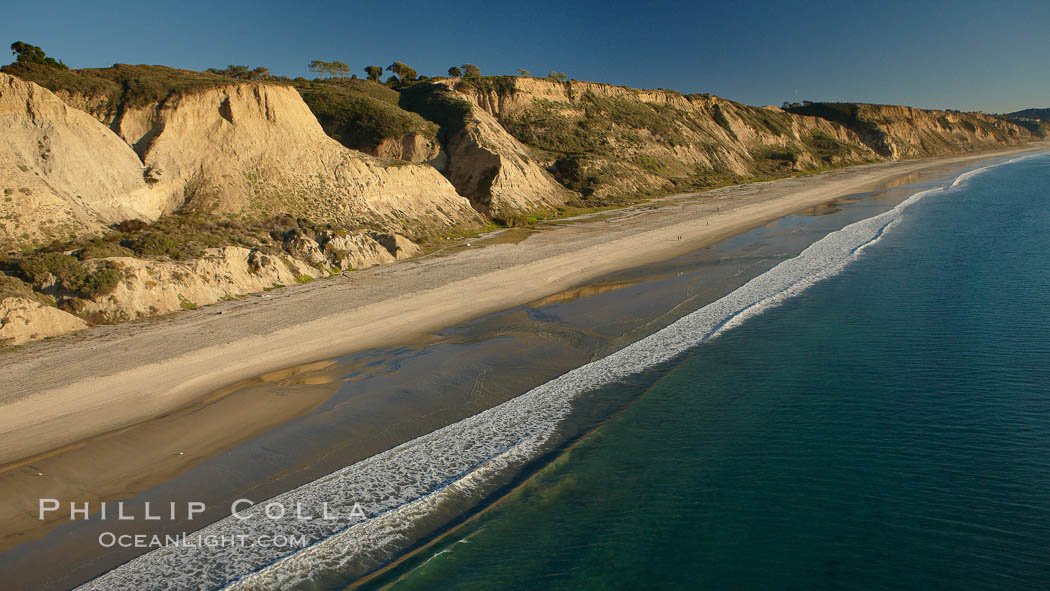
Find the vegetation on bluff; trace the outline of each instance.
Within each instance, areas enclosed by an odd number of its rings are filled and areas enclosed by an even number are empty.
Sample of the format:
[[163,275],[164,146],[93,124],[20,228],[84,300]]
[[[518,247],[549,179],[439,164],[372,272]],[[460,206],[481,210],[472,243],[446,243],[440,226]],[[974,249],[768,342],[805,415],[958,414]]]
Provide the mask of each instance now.
[[840,124],[856,133],[864,144],[881,156],[887,158],[918,157],[982,149],[1031,137],[1046,137],[1047,127],[1037,120],[1017,118],[1010,116],[993,116],[978,112],[965,113],[954,110],[914,110],[904,107],[858,103],[824,102],[804,102],[785,105],[787,111],[794,114],[813,116]]
[[22,298],[39,303],[43,305],[54,306],[55,302],[52,298],[34,291],[31,287],[16,277],[0,273],[0,301],[13,297]]
[[51,57],[47,57],[45,52],[39,47],[21,41],[17,41],[11,44],[11,50],[16,59],[15,64],[25,67],[28,66],[41,66],[64,70],[69,69],[64,63]]
[[586,153],[608,155],[617,154],[621,143],[636,144],[652,139],[669,146],[682,142],[682,135],[675,120],[677,113],[670,107],[615,97],[602,97],[586,91],[582,98],[570,109],[548,100],[538,100],[521,112],[506,118],[503,122],[506,129],[519,140],[545,151],[562,156]]
[[[586,87],[569,103],[537,98],[524,108],[503,116],[500,123],[516,138],[537,150],[541,158],[550,159],[555,177],[565,186],[580,193],[579,205],[600,206],[622,203],[653,194],[707,188],[749,180],[773,178],[858,160],[854,148],[823,132],[794,132],[792,116],[775,110],[751,107],[705,95],[687,96],[663,89],[663,100],[644,99],[637,90],[621,89],[612,93],[600,93]],[[737,173],[741,165],[731,166],[728,159],[735,159],[747,168],[748,174]]]
[[125,268],[119,261],[98,261],[116,257],[134,257],[140,259],[162,261],[189,261],[203,257],[206,249],[236,246],[258,251],[261,260],[283,260],[301,255],[295,248],[295,239],[303,237],[322,243],[332,237],[360,233],[375,235],[366,228],[353,228],[319,223],[285,215],[255,221],[215,220],[203,215],[171,214],[152,223],[130,220],[113,225],[102,235],[67,241],[57,241],[36,250],[0,255],[0,297],[24,297],[52,307],[57,303],[48,293],[61,299],[60,308],[92,322],[100,321],[100,317],[84,316],[78,306],[81,299],[96,299],[111,294],[125,277]]
[[400,89],[398,104],[402,109],[416,113],[439,126],[440,132],[439,139],[444,142],[449,135],[462,129],[470,115],[472,107],[468,102],[456,96],[443,85],[431,83],[418,83]]
[[253,81],[274,80],[279,78],[271,74],[269,68],[261,67],[252,68],[244,65],[230,65],[223,69],[210,68],[205,71],[218,75],[230,78]]
[[[210,72],[201,72],[158,66],[118,64],[107,68],[97,68],[74,70],[35,63],[23,64],[17,62],[0,68],[4,72],[35,83],[54,92],[63,92],[99,100],[91,101],[92,115],[108,118],[116,115],[121,108],[142,106],[155,103],[162,103],[172,97],[231,84],[230,77]],[[272,83],[284,83],[282,80],[267,79]]]
[[479,76],[465,76],[455,84],[455,90],[462,92],[472,90],[476,90],[484,92],[492,92],[501,95],[512,95],[517,91],[512,76]]
[[436,137],[438,126],[419,115],[402,109],[399,105],[400,93],[373,80],[339,79],[294,82],[295,87],[328,134],[349,148],[365,151],[373,151],[384,139],[401,137],[409,133],[417,133],[431,139]]
[[798,115],[813,116],[840,124],[853,131],[870,147],[882,156],[889,156],[891,152],[885,141],[886,134],[878,127],[877,123],[864,118],[860,114],[859,105],[854,103],[828,103],[824,102],[816,103],[807,101],[800,105],[790,105],[784,110]]
[[19,275],[29,283],[38,285],[52,278],[61,290],[89,298],[101,297],[112,292],[124,277],[119,264],[108,263],[90,272],[76,257],[56,252],[41,252],[18,262]]

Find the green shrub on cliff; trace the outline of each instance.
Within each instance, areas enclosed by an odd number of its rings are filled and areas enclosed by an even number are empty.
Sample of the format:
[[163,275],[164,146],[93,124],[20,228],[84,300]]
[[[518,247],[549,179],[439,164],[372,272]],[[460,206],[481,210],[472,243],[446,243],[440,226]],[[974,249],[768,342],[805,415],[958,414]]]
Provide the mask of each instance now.
[[130,241],[129,246],[132,251],[141,256],[163,256],[178,260],[196,255],[199,250],[191,243],[177,239],[162,232],[149,232]]
[[60,69],[34,64],[16,63],[0,67],[0,71],[37,84],[52,91],[64,91],[96,97],[103,97],[108,109],[110,103],[114,106],[119,103],[122,89],[118,84],[110,80],[85,74],[81,70]]
[[604,153],[608,142],[609,121],[594,120],[584,117],[576,117],[562,112],[554,102],[542,99],[534,101],[532,105],[511,117],[507,117],[502,123],[509,133],[524,143],[555,154]]
[[553,154],[570,154],[589,153],[617,156],[623,152],[618,143],[639,144],[649,138],[667,146],[679,145],[685,140],[679,128],[682,115],[671,107],[616,97],[608,97],[586,92],[572,108],[580,114],[574,115],[565,112],[565,105],[545,100],[536,100],[529,107],[502,121],[509,132],[523,142]]
[[214,220],[198,215],[167,215],[150,224],[122,224],[104,237],[102,241],[115,243],[130,250],[137,256],[146,258],[165,257],[177,260],[183,260],[203,256],[205,249],[229,246],[241,246],[251,248],[270,248],[272,240],[268,234],[281,223],[277,221],[260,221],[248,222],[236,220]]
[[25,280],[33,284],[38,284],[48,281],[52,276],[57,287],[63,290],[93,298],[99,297],[111,293],[123,278],[123,273],[116,263],[108,263],[90,272],[79,259],[62,253],[54,252],[42,252],[21,261],[17,264],[19,273]]
[[876,123],[868,120],[860,116],[860,106],[855,103],[817,103],[806,101],[801,105],[792,105],[786,110],[791,113],[817,117],[843,125],[858,134],[864,143],[882,156],[889,156],[891,152],[889,147],[885,143],[885,134]]
[[159,66],[117,64],[108,68],[79,70],[86,75],[112,81],[124,89],[120,100],[125,104],[131,106],[139,106],[163,101],[172,96],[191,93],[216,87],[231,84],[231,79],[217,74]]
[[409,112],[398,106],[399,93],[378,83],[367,80],[328,80],[300,83],[295,86],[328,135],[350,148],[370,152],[385,139],[401,137],[409,133],[417,133],[432,139],[437,135],[437,126],[415,113]]
[[117,267],[108,265],[86,276],[78,291],[91,298],[95,298],[107,295],[113,291],[124,278],[124,273]]
[[835,163],[836,159],[840,159],[848,157],[852,150],[851,146],[842,142],[823,132],[818,130],[813,130],[808,138],[804,138],[805,143],[812,153],[816,157],[828,165]]
[[770,132],[779,137],[786,137],[792,135],[792,117],[786,114],[764,108],[744,107],[736,111],[737,115],[747,124],[752,127],[758,129],[766,128]]
[[44,305],[54,306],[56,302],[51,298],[33,291],[28,285],[18,278],[0,272],[0,300],[12,297],[18,297],[35,301]]
[[[63,91],[98,99],[98,104],[94,107],[97,115],[114,115],[121,106],[141,106],[165,101],[171,97],[226,85],[242,83],[222,75],[160,66],[117,64],[107,68],[94,68],[74,70],[56,68],[32,62],[26,63],[16,62],[0,68],[4,72],[35,83],[56,92]],[[268,79],[266,83],[284,83],[278,79]]]
[[471,104],[459,98],[444,85],[429,83],[419,83],[401,89],[398,105],[404,110],[413,112],[438,125],[442,133],[447,135],[463,129],[471,112]]
[[94,238],[75,254],[81,260],[115,257],[123,257],[134,256],[134,252],[114,241],[107,241],[100,237]]
[[585,198],[589,197],[595,193],[599,186],[611,180],[600,168],[592,165],[585,156],[569,156],[568,157],[557,160],[554,167],[554,175],[557,180],[568,188],[579,193]]
[[42,252],[17,262],[18,273],[28,282],[35,283],[46,281],[49,276],[53,276],[63,287],[75,291],[82,283],[87,274],[86,270],[77,258],[58,252]]
[[725,130],[727,134],[735,140],[739,139],[733,130],[731,124],[725,115],[720,105],[715,104],[713,108],[712,113],[712,119],[721,127]]
[[464,79],[458,82],[456,88],[457,90],[474,89],[485,92],[491,92],[503,96],[510,96],[516,94],[517,90],[513,77],[509,76],[479,76],[468,77],[464,73]]

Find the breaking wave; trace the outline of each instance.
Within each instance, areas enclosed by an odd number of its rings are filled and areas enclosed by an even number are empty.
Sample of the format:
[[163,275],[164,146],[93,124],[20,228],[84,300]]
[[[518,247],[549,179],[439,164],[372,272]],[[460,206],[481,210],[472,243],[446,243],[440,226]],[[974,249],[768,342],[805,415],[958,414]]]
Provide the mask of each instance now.
[[[246,545],[188,547],[173,544],[151,551],[83,585],[79,589],[284,589],[316,585],[335,572],[343,576],[361,576],[393,559],[421,535],[445,523],[436,516],[454,514],[469,509],[517,469],[557,446],[557,427],[571,413],[573,401],[582,394],[620,380],[671,359],[841,271],[897,223],[906,209],[930,194],[947,192],[997,164],[963,173],[949,185],[916,193],[889,211],[852,224],[817,241],[794,258],[786,260],[722,298],[611,355],[568,372],[510,401],[337,471],[241,512],[247,519],[230,516],[192,535],[216,538],[245,536]],[[253,543],[265,537],[302,536],[306,547],[292,548]],[[286,508],[286,517],[271,520],[263,514],[267,503]],[[314,516],[310,520],[298,519],[297,515]]]

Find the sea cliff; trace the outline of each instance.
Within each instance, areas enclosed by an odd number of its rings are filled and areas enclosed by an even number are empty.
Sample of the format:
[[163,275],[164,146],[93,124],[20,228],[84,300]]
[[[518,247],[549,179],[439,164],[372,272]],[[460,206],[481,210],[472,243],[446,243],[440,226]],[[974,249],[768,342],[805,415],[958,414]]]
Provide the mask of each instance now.
[[862,104],[813,103],[787,108],[749,106],[708,94],[685,95],[669,90],[642,90],[597,83],[518,77],[457,78],[415,83],[396,89],[370,81],[250,82],[160,66],[120,66],[43,76],[39,69],[0,74],[0,128],[7,140],[0,148],[0,238],[5,283],[0,295],[0,344],[16,344],[100,323],[118,322],[197,306],[407,257],[437,239],[498,224],[515,225],[581,208],[633,203],[652,196],[797,175],[856,164],[991,150],[1038,140],[1040,130],[988,115]]

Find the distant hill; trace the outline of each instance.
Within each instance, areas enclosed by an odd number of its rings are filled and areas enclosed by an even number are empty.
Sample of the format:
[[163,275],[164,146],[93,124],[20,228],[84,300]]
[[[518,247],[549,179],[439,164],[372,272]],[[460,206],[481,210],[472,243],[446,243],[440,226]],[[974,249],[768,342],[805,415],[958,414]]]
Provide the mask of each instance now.
[[1007,114],[1010,117],[1016,117],[1033,119],[1037,119],[1043,121],[1050,122],[1050,108],[1030,108]]
[[1041,137],[1050,137],[1050,108],[1031,108],[1009,113],[1001,116],[1002,118],[1027,129],[1035,135]]

